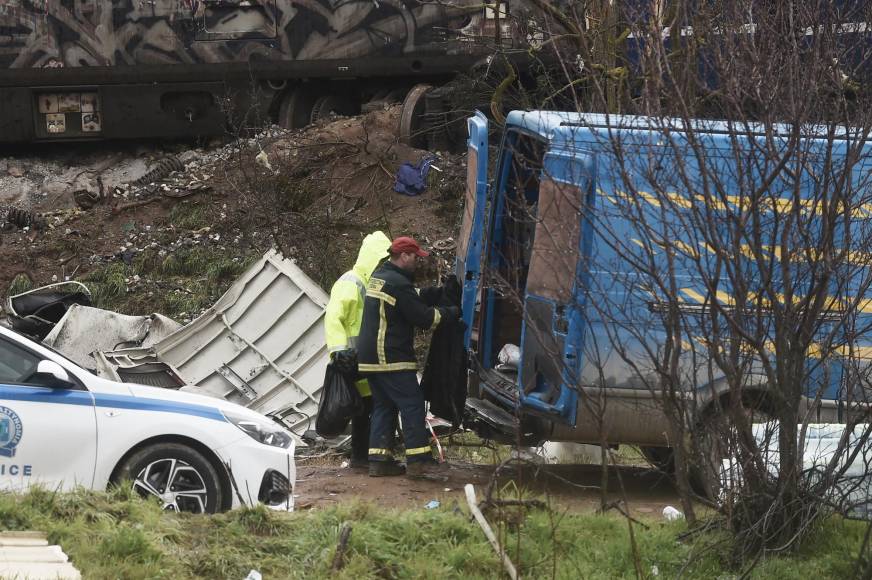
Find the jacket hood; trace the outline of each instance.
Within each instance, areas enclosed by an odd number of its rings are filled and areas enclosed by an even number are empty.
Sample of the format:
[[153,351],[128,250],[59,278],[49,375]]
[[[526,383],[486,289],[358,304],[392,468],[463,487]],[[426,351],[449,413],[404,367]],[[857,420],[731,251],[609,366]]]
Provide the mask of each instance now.
[[380,262],[387,257],[391,242],[387,235],[380,231],[377,231],[366,236],[362,242],[358,257],[353,269],[361,278],[365,284],[367,283],[373,272]]

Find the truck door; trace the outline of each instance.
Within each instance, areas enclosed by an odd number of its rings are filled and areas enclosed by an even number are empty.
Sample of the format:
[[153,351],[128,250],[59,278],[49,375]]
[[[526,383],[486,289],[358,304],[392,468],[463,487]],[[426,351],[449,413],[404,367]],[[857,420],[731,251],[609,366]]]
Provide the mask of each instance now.
[[462,299],[462,309],[463,319],[467,326],[464,343],[466,348],[470,347],[481,273],[482,249],[485,237],[484,225],[487,202],[488,142],[488,120],[481,112],[476,111],[475,116],[468,118],[468,133],[467,178],[462,225],[457,247],[455,273],[463,288]]
[[525,293],[523,322],[520,348],[522,353],[519,380],[519,401],[525,412],[546,416],[550,419],[575,425],[578,400],[578,385],[583,353],[586,269],[585,258],[590,255],[592,232],[585,208],[593,207],[594,157],[588,153],[573,151],[550,151],[545,154],[543,172],[540,180],[532,254]]

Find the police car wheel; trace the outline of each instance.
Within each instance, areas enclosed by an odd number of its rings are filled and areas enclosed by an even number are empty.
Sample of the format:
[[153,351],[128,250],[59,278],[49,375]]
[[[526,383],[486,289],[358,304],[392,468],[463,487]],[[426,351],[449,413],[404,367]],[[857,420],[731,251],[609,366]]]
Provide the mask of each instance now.
[[171,443],[162,443],[149,446],[137,452],[127,459],[118,471],[117,481],[130,481],[134,490],[145,498],[157,497],[166,511],[179,511],[191,513],[216,513],[223,504],[223,492],[219,475],[215,468],[202,454],[191,448],[181,444]]

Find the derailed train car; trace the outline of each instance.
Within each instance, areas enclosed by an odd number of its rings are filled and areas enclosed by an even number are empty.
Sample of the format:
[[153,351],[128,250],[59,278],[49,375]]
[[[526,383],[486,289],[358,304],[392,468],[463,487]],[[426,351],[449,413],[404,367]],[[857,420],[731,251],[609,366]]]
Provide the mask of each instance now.
[[509,9],[502,3],[499,10],[475,0],[420,2],[413,0],[0,0],[0,142],[156,137],[203,136],[225,132],[229,115],[244,115],[256,111],[288,127],[299,127],[328,112],[355,114],[365,102],[403,98],[417,83],[441,83],[468,69],[486,53],[478,37],[513,36],[499,16]]

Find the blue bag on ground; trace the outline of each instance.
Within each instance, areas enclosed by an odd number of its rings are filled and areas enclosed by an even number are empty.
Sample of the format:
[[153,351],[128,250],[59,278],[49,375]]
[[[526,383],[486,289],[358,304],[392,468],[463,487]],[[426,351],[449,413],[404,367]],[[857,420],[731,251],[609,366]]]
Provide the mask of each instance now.
[[326,438],[334,437],[344,432],[351,418],[363,411],[363,400],[354,383],[336,368],[331,362],[327,367],[315,426],[317,434]]
[[415,196],[421,194],[426,188],[426,179],[435,157],[430,156],[424,158],[417,164],[413,164],[406,162],[401,165],[397,173],[394,188],[395,191],[409,196]]

